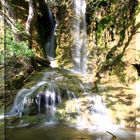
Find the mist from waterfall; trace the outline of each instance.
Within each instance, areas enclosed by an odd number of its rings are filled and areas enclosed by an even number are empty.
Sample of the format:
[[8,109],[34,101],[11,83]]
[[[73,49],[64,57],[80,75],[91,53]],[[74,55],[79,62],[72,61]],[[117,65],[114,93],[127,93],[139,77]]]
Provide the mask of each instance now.
[[[108,110],[105,105],[103,101],[101,96],[97,95],[88,95],[87,97],[86,95],[87,101],[89,104],[88,108],[88,112],[87,114],[85,110],[84,114],[81,108],[82,105],[78,104],[80,103],[76,104],[76,107],[79,115],[77,117],[77,128],[80,129],[88,129],[89,131],[98,130],[106,131],[107,130],[112,130],[116,129],[116,128],[115,124],[114,126],[111,119],[108,113]],[[88,118],[87,120],[87,115],[89,112]]]
[[87,36],[86,29],[86,15],[85,17],[86,9],[86,1],[84,0],[74,0],[74,10],[75,14],[74,18],[74,22],[72,34],[73,38],[73,46],[72,55],[74,63],[74,71],[84,73],[86,73],[87,66],[86,62],[87,63],[86,46],[86,40]]

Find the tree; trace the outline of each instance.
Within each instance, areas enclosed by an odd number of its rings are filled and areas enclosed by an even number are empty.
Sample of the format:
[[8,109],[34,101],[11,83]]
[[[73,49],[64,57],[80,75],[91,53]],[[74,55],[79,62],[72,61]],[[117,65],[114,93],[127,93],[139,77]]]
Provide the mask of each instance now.
[[29,0],[29,12],[28,17],[26,23],[26,31],[28,35],[29,48],[31,49],[32,47],[32,31],[36,16],[35,9],[36,11],[36,0]]

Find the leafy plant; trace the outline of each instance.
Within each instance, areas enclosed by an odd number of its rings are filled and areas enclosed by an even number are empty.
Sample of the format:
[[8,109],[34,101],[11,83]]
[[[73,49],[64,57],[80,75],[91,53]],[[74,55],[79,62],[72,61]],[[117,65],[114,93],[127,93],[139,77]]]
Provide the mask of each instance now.
[[7,57],[18,56],[16,57],[21,56],[30,57],[32,55],[32,51],[28,48],[28,42],[26,41],[17,42],[14,38],[12,34],[11,29],[7,28],[5,38],[5,45],[6,43],[5,48],[5,52]]

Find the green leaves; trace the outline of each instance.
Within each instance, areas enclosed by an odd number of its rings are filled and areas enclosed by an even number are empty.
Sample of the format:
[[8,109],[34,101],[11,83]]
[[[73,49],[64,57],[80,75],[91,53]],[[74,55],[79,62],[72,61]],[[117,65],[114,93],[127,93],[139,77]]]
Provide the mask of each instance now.
[[7,28],[6,32],[6,36],[5,40],[6,40],[5,44],[6,42],[5,51],[7,57],[11,57],[15,55],[18,56],[23,56],[28,57],[32,55],[31,49],[30,51],[27,44],[27,41],[24,41],[18,42],[15,40],[14,39],[14,38],[11,32],[11,29]]

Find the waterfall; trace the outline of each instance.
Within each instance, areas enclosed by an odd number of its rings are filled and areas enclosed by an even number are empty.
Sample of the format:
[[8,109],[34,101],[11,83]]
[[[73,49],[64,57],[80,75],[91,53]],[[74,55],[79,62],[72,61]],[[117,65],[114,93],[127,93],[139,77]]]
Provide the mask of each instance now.
[[37,114],[46,113],[46,119],[47,121],[51,121],[55,119],[56,119],[55,114],[57,105],[61,104],[61,98],[59,88],[53,83],[51,83],[47,84],[47,83],[43,81],[38,83],[30,89],[24,89],[20,90],[15,99],[12,109],[6,116],[17,116],[28,115],[33,113]]
[[68,77],[67,81],[65,76],[68,75],[68,71],[61,73],[61,74],[55,70],[55,71],[50,70],[52,71],[48,71],[44,73],[42,78],[40,82],[39,82],[34,85],[29,89],[24,88],[20,90],[16,97],[12,108],[10,112],[5,115],[5,117],[21,117],[26,116],[30,117],[31,116],[35,116],[40,119],[41,118],[44,123],[49,124],[55,123],[59,121],[74,123],[77,128],[80,128],[92,130],[94,129],[101,130],[109,130],[114,128],[114,127],[110,118],[108,114],[108,111],[101,97],[95,93],[91,93],[91,92],[88,86],[79,81],[75,82],[70,80]]
[[73,48],[72,52],[74,64],[74,70],[78,72],[86,73],[87,65],[86,67],[87,63],[86,65],[87,60],[86,51],[86,40],[87,36],[86,29],[86,19],[85,15],[86,9],[86,4],[85,0],[74,0],[74,6],[75,14],[74,21],[74,25],[73,29],[74,28],[72,32],[72,36],[74,37],[73,40]]
[[48,87],[45,91],[45,97],[46,105],[45,103],[46,109],[47,122],[48,121],[58,120],[57,119],[55,115],[56,111],[56,106],[60,104],[62,102],[61,99],[60,92],[59,88],[55,85],[51,83],[50,85],[49,83],[49,89]]
[[48,8],[48,15],[50,23],[50,31],[47,41],[45,45],[46,49],[46,55],[49,59],[50,61],[55,59],[56,55],[55,50],[56,50],[55,37],[54,33],[55,33],[56,26],[56,22],[52,13]]
[[23,112],[26,113],[24,112],[28,112],[29,109],[25,107],[28,106],[26,105],[31,103],[33,99],[29,97],[33,94],[35,94],[35,93],[40,87],[46,83],[47,82],[40,82],[34,86],[30,89],[21,89],[16,97],[14,102],[13,105],[12,110],[5,116],[18,116],[16,115],[22,116]]
[[[58,107],[61,103],[62,105],[62,98],[65,100],[69,100],[76,99],[76,97],[73,91],[69,91],[65,86],[62,90],[54,81],[45,82],[47,81],[42,81],[40,82],[39,82],[30,89],[26,89],[24,88],[19,91],[17,95],[13,104],[13,106],[10,112],[9,112],[4,116],[8,117],[12,117],[17,116],[21,117],[24,115],[39,115],[44,114],[47,122],[53,122],[57,121],[56,113],[57,111],[57,105]],[[52,74],[51,72],[50,75]]]

